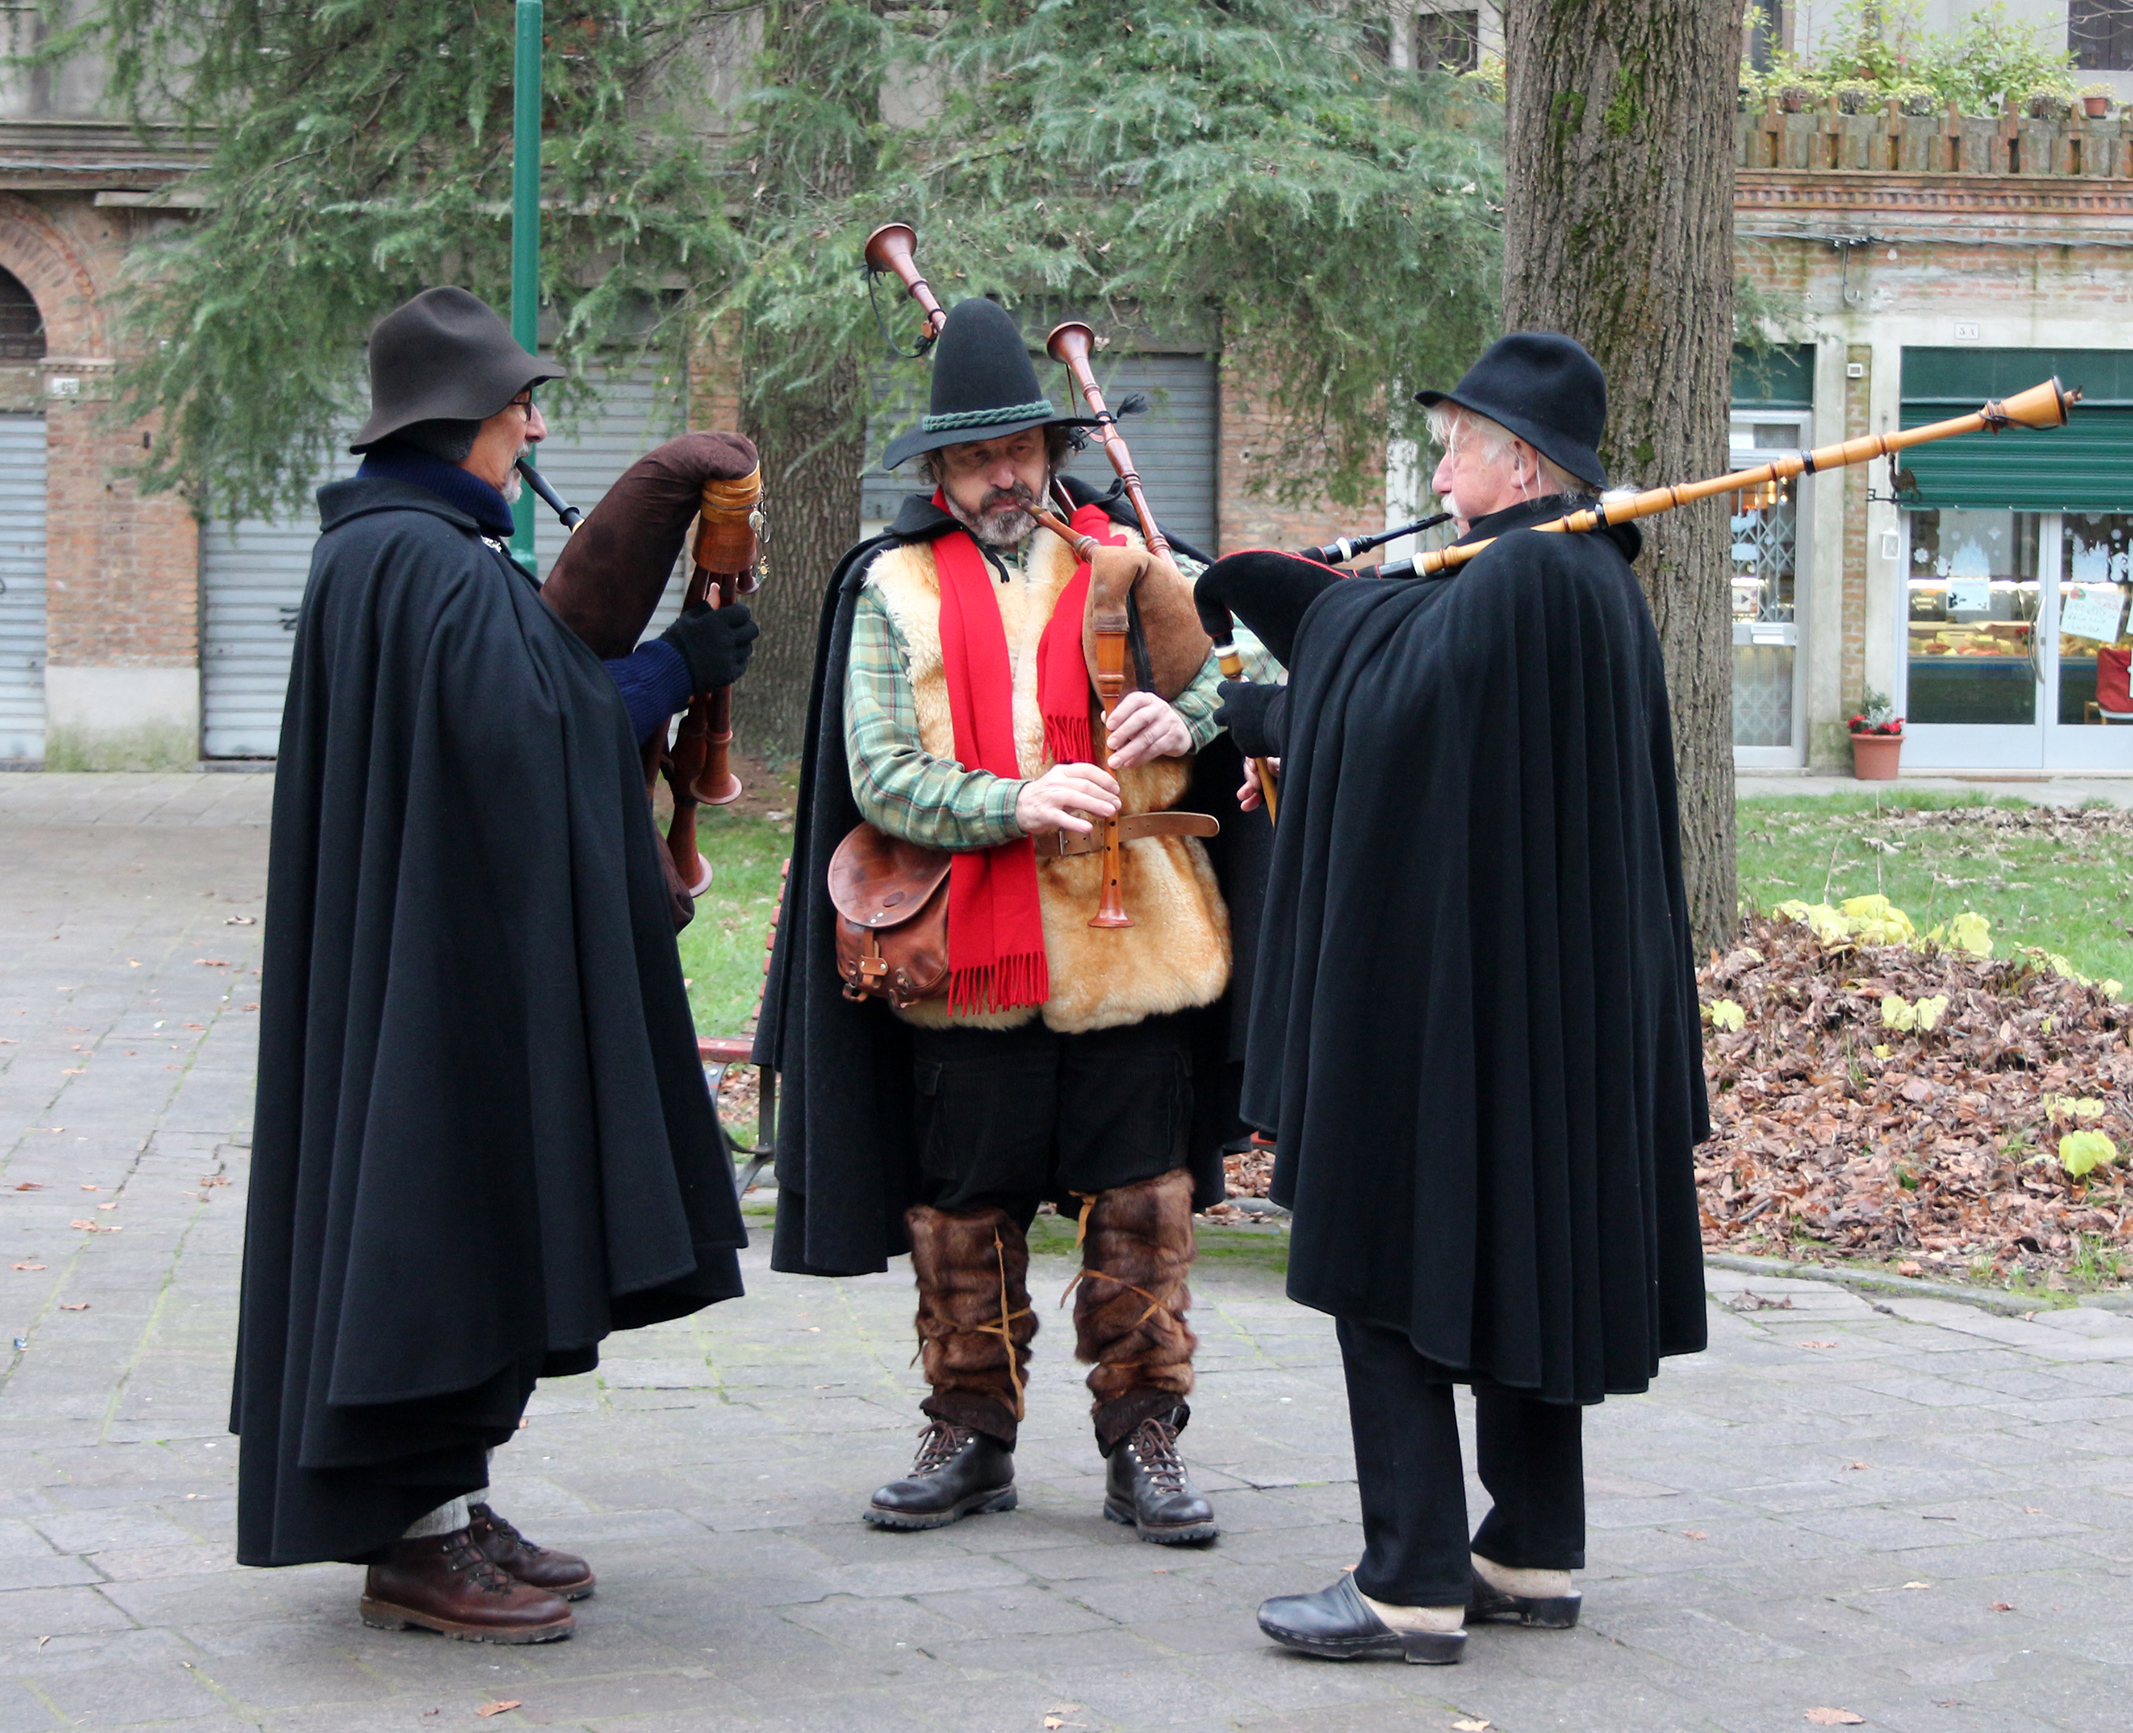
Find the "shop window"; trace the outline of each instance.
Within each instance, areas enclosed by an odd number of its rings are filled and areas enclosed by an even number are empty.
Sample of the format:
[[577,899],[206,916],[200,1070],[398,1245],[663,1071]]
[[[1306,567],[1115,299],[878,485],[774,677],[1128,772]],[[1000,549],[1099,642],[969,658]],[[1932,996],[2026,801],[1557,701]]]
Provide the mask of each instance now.
[[23,284],[11,274],[0,270],[0,361],[38,361],[46,356],[46,343],[42,319],[34,298]]
[[1908,574],[1908,720],[1914,724],[2023,725],[2035,723],[2038,676],[2035,639],[2040,597],[2042,513],[1943,509],[1912,511]]
[[2133,724],[2133,697],[2128,690],[2128,669],[2133,657],[2129,603],[2133,603],[2133,514],[2066,514],[2063,519],[2058,644],[2059,668],[2058,721],[2063,725]]
[[2111,71],[2133,69],[2133,0],[2070,0],[2068,15],[2068,45],[2081,69]]
[[1480,53],[1480,19],[1477,10],[1449,10],[1418,13],[1414,20],[1415,36],[1414,64],[1419,71],[1472,72],[1478,68]]

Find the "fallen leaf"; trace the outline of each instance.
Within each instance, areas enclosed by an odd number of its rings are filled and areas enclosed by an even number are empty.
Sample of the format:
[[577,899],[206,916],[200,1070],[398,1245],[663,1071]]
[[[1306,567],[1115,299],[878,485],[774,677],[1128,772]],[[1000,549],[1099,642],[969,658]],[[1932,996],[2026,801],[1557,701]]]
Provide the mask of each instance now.
[[81,1230],[92,1230],[98,1225],[87,1219],[78,1219],[69,1222],[70,1228]]
[[203,1187],[215,1187],[226,1186],[231,1183],[227,1177],[218,1175],[204,1176],[197,1182]]
[[41,1263],[25,1262],[17,1262],[11,1267],[17,1271],[44,1271],[47,1266]]
[[94,1192],[100,1190],[100,1185],[85,1183],[80,1185],[80,1189],[86,1192]]
[[1802,1348],[1814,1350],[1822,1350],[1833,1349],[1838,1345],[1835,1341],[1823,1340],[1808,1340],[1797,1344]]
[[1988,1610],[1998,1613],[2007,1613],[2015,1610],[2014,1604],[2003,1602],[1994,1602],[1989,1605]]
[[475,1711],[478,1717],[492,1717],[522,1707],[521,1700],[501,1700],[488,1703]]
[[2042,1507],[2023,1507],[2024,1514],[2046,1514]]
[[1708,1539],[1708,1532],[1698,1529],[1681,1530],[1684,1537],[1694,1541],[1702,1541]]
[[78,1075],[85,1074],[86,1067],[76,1067],[72,1068],[63,1068],[62,1075]]
[[1480,1719],[1459,1719],[1450,1724],[1455,1733],[1486,1733],[1492,1726],[1491,1721]]
[[99,1210],[107,1211],[118,1207],[118,1200],[101,1203],[95,1206]]
[[1826,1707],[1815,1707],[1805,1712],[1805,1721],[1819,1726],[1864,1725],[1864,1717],[1847,1709]]
[[24,1181],[17,1183],[14,1189],[18,1191],[32,1191],[45,1189],[41,1182],[32,1182]]
[[232,966],[227,960],[201,958],[194,960],[196,965],[218,968],[224,968]]
[[1906,1590],[1925,1590],[1930,1589],[1931,1583],[1915,1580],[1903,1583],[1902,1588]]
[[1864,1460],[1852,1461],[1846,1465],[1847,1471],[1856,1471],[1868,1469],[1870,1465]]
[[90,1309],[90,1302],[62,1302],[58,1309],[70,1311],[85,1311]]
[[1914,1260],[1904,1260],[1897,1263],[1895,1267],[1896,1273],[1903,1277],[1914,1278],[1921,1276],[1923,1272],[1922,1265]]

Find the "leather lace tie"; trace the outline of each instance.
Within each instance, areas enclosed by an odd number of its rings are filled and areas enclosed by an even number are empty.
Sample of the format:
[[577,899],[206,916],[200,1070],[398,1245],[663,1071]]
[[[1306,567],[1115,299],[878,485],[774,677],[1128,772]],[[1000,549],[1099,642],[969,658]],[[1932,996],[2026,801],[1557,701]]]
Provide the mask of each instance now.
[[[1175,1294],[1178,1284],[1173,1284],[1164,1297],[1159,1297],[1136,1285],[1093,1268],[1083,1267],[1062,1292],[1058,1305],[1063,1307],[1082,1281],[1093,1278],[1108,1281],[1149,1301],[1148,1307],[1128,1330],[1137,1329],[1159,1310],[1167,1312],[1177,1321],[1183,1323],[1168,1297]],[[1084,1243],[1089,1220],[1100,1194],[1075,1191],[1071,1195],[1083,1200],[1077,1223],[1075,1249],[1079,1250]]]
[[1162,1420],[1151,1418],[1142,1423],[1128,1441],[1128,1447],[1161,1491],[1167,1494],[1183,1492],[1185,1484],[1185,1468],[1176,1450],[1177,1428]]
[[996,1320],[977,1324],[950,1323],[934,1325],[922,1320],[919,1326],[920,1346],[914,1353],[911,1363],[916,1364],[928,1342],[959,1334],[998,1335],[1006,1350],[1008,1374],[1015,1397],[1013,1416],[1018,1422],[1025,1417],[1025,1385],[1017,1364],[1017,1351],[1011,1330],[1012,1322],[1033,1314],[1031,1308],[1025,1307],[1011,1311],[1003,1241],[996,1227],[994,1237],[1000,1289],[1000,1315]]
[[921,1435],[919,1449],[911,1471],[914,1476],[928,1475],[947,1465],[964,1449],[974,1434],[970,1429],[935,1419]]

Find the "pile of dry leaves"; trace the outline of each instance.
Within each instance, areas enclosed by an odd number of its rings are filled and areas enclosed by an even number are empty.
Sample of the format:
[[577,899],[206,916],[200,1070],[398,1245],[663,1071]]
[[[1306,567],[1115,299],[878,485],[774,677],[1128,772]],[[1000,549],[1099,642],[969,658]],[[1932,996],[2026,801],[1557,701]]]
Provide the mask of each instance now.
[[[1850,937],[1782,915],[1755,922],[1741,944],[1700,972],[1714,1135],[1697,1153],[1705,1240],[1709,1247],[1752,1252],[1827,1252],[1906,1259],[1904,1273],[2023,1274],[2056,1287],[2070,1273],[2106,1282],[2133,1271],[2133,1228],[2123,1156],[2133,1151],[2133,1012],[2105,989],[2059,973],[2040,953],[1993,961],[1955,948],[1871,942],[1878,929]],[[2107,1148],[2114,1152],[2081,1176],[2069,1171]]]

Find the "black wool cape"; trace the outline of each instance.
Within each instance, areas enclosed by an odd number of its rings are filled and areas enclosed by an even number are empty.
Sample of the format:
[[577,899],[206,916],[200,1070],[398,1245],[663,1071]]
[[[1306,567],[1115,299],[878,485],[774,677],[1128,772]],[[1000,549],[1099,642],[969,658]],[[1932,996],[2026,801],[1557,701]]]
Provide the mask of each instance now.
[[[858,544],[838,562],[823,598],[792,855],[753,1052],[754,1061],[782,1074],[776,1147],[778,1203],[770,1263],[777,1271],[837,1276],[876,1272],[909,1248],[903,1215],[919,1198],[921,1177],[915,1141],[915,1099],[910,1031],[881,1002],[854,1003],[843,998],[835,961],[835,912],[827,893],[827,866],[836,846],[862,819],[853,797],[846,754],[843,694],[856,601],[870,562],[884,547],[934,539],[959,526],[924,495],[912,495],[886,534]],[[1199,755],[1182,809],[1216,814],[1224,830],[1207,846],[1232,919],[1232,988],[1215,1004],[1184,1014],[1195,1078],[1191,1165],[1197,1209],[1221,1200],[1227,1190],[1218,1145],[1241,1128],[1234,1109],[1247,1027],[1248,1000],[1236,984],[1248,980],[1270,841],[1263,815],[1241,814],[1235,801],[1242,761],[1222,735]],[[1100,502],[1115,521],[1137,527],[1130,504],[1069,477],[1063,483],[1077,504]],[[1195,560],[1206,557],[1173,536],[1171,542]]]
[[511,1437],[535,1378],[590,1369],[608,1332],[663,1321],[737,1294],[743,1230],[699,1062],[637,753],[613,679],[472,520],[418,486],[360,477],[320,490],[322,524],[295,638],[274,792],[253,1152],[231,1426],[239,1434],[238,1559],[256,1566],[368,1557],[433,1507],[487,1484],[484,1451]]
[[1702,1349],[1707,1331],[1692,1146],[1709,1135],[1690,932],[1680,864],[1670,717],[1659,644],[1629,562],[1641,543],[1634,528],[1576,536],[1519,527],[1557,514],[1554,501],[1477,521],[1469,538],[1501,537],[1470,563],[1440,580],[1332,583],[1304,613],[1289,682],[1283,779],[1246,1072],[1245,1116],[1278,1134],[1274,1197],[1295,1211],[1287,1292],[1303,1305],[1406,1332],[1417,1351],[1461,1381],[1490,1381],[1552,1401],[1586,1403],[1646,1388],[1662,1356]]

